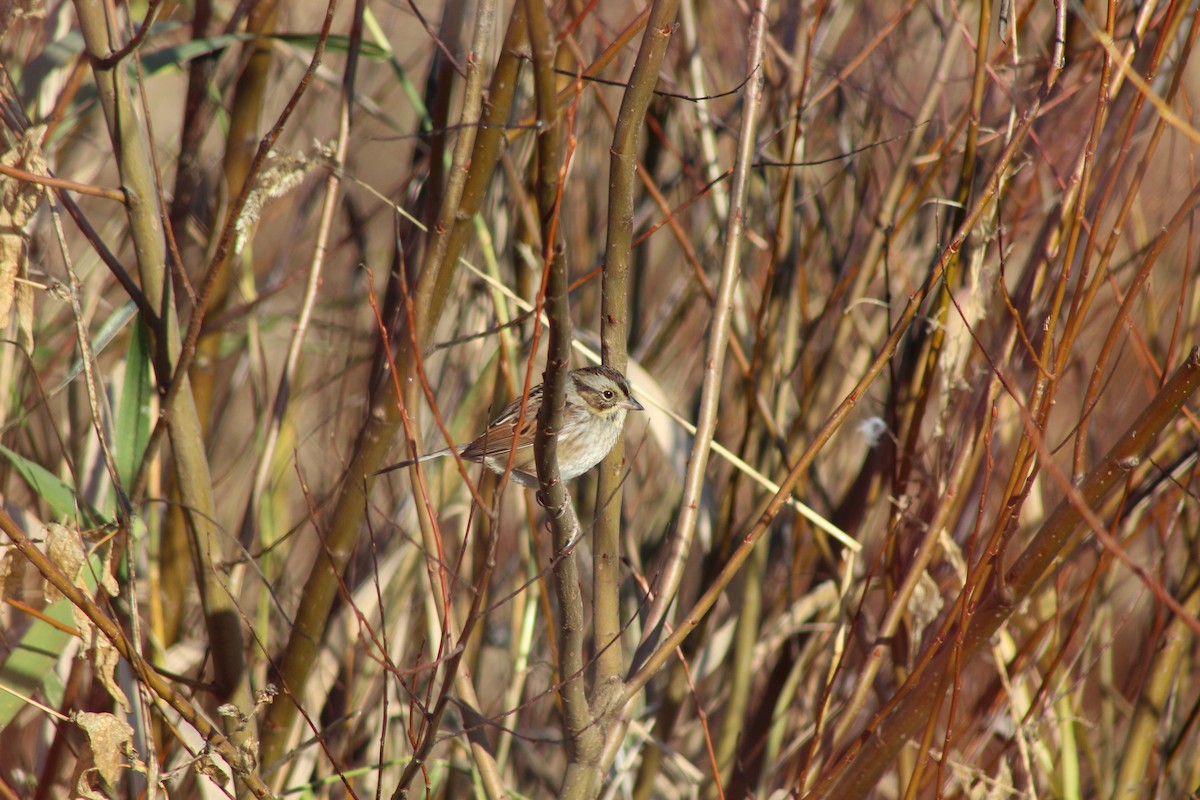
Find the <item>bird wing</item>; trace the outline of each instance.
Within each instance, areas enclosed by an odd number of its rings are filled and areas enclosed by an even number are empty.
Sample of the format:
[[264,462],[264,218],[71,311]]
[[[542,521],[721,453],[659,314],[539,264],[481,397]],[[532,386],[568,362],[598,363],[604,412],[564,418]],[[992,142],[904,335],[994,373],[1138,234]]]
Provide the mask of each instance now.
[[[463,457],[476,459],[506,455],[514,445],[514,430],[520,414],[520,398],[505,407],[499,415],[481,436],[466,446],[461,452]],[[515,450],[521,451],[533,446],[537,425],[536,405],[534,401],[540,393],[541,385],[531,390],[520,429],[516,434]]]

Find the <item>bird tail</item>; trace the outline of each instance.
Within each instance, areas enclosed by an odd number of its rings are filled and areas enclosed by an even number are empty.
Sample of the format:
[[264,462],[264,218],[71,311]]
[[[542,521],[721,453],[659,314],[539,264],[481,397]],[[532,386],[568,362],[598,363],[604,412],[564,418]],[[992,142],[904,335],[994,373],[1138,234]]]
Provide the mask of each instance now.
[[[451,448],[443,448],[443,449],[422,455],[415,459],[409,459],[395,463],[377,471],[372,475],[377,476],[410,466],[417,463],[423,463],[451,455],[453,451]],[[461,446],[457,449],[461,452],[462,448]]]

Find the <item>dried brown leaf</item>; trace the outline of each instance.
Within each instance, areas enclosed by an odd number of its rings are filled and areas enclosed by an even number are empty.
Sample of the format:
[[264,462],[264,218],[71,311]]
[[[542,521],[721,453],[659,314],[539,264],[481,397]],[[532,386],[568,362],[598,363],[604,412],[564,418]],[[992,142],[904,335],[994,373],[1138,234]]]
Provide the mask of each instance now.
[[[47,523],[46,530],[47,555],[73,583],[80,586],[80,574],[86,559],[86,552],[80,531],[57,523]],[[47,600],[55,601],[63,597],[51,584],[47,583],[46,590]]]
[[[43,185],[0,175],[0,330],[8,326],[14,304],[18,305],[23,332],[28,325],[31,339],[32,321],[32,296],[27,285],[18,295],[18,280],[27,278],[28,266],[28,224],[35,211],[44,189]],[[17,167],[36,174],[46,174],[47,166],[41,150],[44,126],[27,128],[23,138],[17,145],[0,156],[0,161],[7,166]]]
[[[133,728],[126,722],[111,713],[76,712],[71,719],[87,734],[92,764],[106,784],[114,787],[119,780],[123,760],[127,762],[132,751]],[[91,797],[104,795],[94,795],[87,781],[87,775],[91,770],[85,767],[77,777],[76,786],[82,796]]]
[[13,24],[22,20],[40,20],[45,18],[45,0],[0,0],[0,18],[3,22],[0,28],[7,30]]
[[919,642],[922,632],[932,621],[936,620],[942,609],[944,603],[939,586],[929,573],[925,570],[914,588],[908,607],[912,621],[912,637],[914,644]]
[[87,649],[87,656],[92,663],[95,675],[115,701],[128,713],[131,709],[129,701],[119,684],[115,676],[115,670],[120,661],[120,656],[118,652],[104,636],[95,636],[95,646]]
[[19,557],[16,551],[11,549],[5,551],[0,560],[0,603],[6,597],[15,596],[19,593],[26,567],[28,563],[23,557]]

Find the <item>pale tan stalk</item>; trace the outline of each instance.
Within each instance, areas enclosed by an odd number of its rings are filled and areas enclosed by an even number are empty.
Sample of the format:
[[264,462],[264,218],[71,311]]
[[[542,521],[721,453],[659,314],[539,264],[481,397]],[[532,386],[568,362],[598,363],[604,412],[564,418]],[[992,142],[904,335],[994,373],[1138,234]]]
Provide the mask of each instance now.
[[[338,579],[357,542],[365,509],[362,478],[372,474],[383,461],[391,447],[391,439],[400,422],[400,407],[392,386],[388,384],[377,399],[360,435],[347,471],[349,479],[342,484],[329,524],[329,532],[324,542],[325,557],[318,558],[305,584],[304,601],[298,609],[286,649],[280,663],[280,675],[284,690],[298,697],[308,677],[333,599],[338,591]],[[296,707],[290,698],[282,698],[270,708],[262,742],[263,762],[275,762],[285,753],[296,714]]]
[[[1155,770],[1151,762],[1163,723],[1163,717],[1181,678],[1189,669],[1181,665],[1194,646],[1195,635],[1178,616],[1170,622],[1159,640],[1164,643],[1162,649],[1154,654],[1146,681],[1134,705],[1134,714],[1125,737],[1125,746],[1121,754],[1119,769],[1111,796],[1115,800],[1147,796],[1151,791]],[[1180,584],[1188,589],[1182,605],[1193,616],[1200,612],[1200,570],[1193,561]]]
[[215,750],[232,766],[246,787],[256,798],[271,798],[271,792],[250,767],[251,761],[240,744],[231,737],[227,737],[205,717],[202,711],[194,706],[190,700],[179,692],[148,663],[143,659],[118,625],[46,555],[36,546],[4,510],[0,507],[0,527],[18,550],[37,570],[40,574],[87,617],[128,663],[140,682],[177,713]]
[[705,368],[693,447],[684,481],[684,490],[678,516],[670,534],[656,595],[648,613],[640,650],[654,647],[659,635],[658,627],[666,620],[668,610],[675,599],[691,547],[700,508],[700,497],[704,487],[706,468],[716,426],[724,361],[728,346],[733,292],[739,276],[748,182],[755,151],[755,136],[763,83],[761,68],[768,1],[760,0],[752,11],[747,47],[746,72],[751,76],[743,91],[742,119],[730,193],[731,201],[729,216],[726,223],[721,271],[705,353]]
[[[453,699],[467,710],[479,713],[481,708],[469,670],[462,668],[462,659],[468,650],[467,643],[475,631],[480,602],[487,596],[485,589],[495,562],[490,548],[478,575],[479,589],[475,593],[464,625],[448,595],[441,569],[432,557],[426,557],[425,609],[430,629],[430,640],[438,643],[437,657],[447,656],[434,708],[421,729],[421,737],[394,790],[392,798],[405,797],[442,733],[442,721]],[[438,274],[452,274],[457,266],[448,259],[446,234],[471,218],[460,216],[463,191],[476,167],[472,156],[477,140],[477,127],[483,113],[484,64],[490,63],[496,8],[495,0],[483,0],[477,7],[471,49],[468,58],[459,136],[454,148],[433,245],[425,268],[435,265],[435,269],[421,275],[419,286],[433,285],[425,279]],[[484,736],[470,735],[468,744],[481,782],[489,799],[496,800],[508,797],[492,753]],[[444,295],[427,295],[418,287],[415,299],[416,330],[431,336],[435,320],[431,311],[446,300]],[[440,532],[425,502],[416,504],[423,545],[427,554],[440,553]],[[414,408],[419,381],[413,381],[406,407]],[[402,354],[396,366],[419,368],[415,361],[410,365]],[[412,342],[403,342],[401,353],[413,353]],[[400,399],[385,392],[384,403]],[[496,545],[493,532],[490,547]],[[396,385],[389,381],[389,390]]]
[[[1074,471],[1079,474],[1084,466],[1084,453],[1091,416],[1096,406],[1109,359],[1112,355],[1118,338],[1124,334],[1132,303],[1140,301],[1140,288],[1149,278],[1149,272],[1154,260],[1149,258],[1127,290],[1121,306],[1111,323],[1101,351],[1092,370],[1092,375],[1081,403],[1080,417],[1075,437]],[[1122,186],[1124,200],[1113,223],[1083,308],[1084,314],[1102,280],[1107,276],[1110,261],[1125,228],[1125,223],[1141,194],[1140,190],[1158,144],[1169,124],[1168,118],[1161,111],[1131,182]],[[1167,103],[1173,102],[1187,73],[1186,65],[1200,30],[1200,14],[1192,13],[1192,24],[1185,45],[1180,48],[1171,83],[1165,97]],[[1147,96],[1144,91],[1137,95],[1134,105],[1135,111],[1140,110]],[[1155,55],[1164,54],[1165,47],[1161,41]],[[1132,120],[1136,117],[1136,113],[1130,116],[1129,136],[1133,134]],[[1163,244],[1168,237],[1165,231],[1158,241]],[[1105,49],[1106,58],[1112,58],[1113,50]],[[1182,20],[1182,9],[1175,19]],[[1088,244],[1096,238],[1094,230]],[[1127,154],[1126,150],[1121,153],[1122,158]]]
[[[856,670],[853,693],[840,711],[831,745],[836,750],[855,727],[860,713],[870,695],[879,671],[887,660],[889,652],[882,644],[896,635],[909,612],[909,603],[918,584],[937,552],[939,540],[953,516],[954,505],[950,502],[939,503],[915,552],[906,558],[907,572],[904,579],[888,600],[888,610],[873,637],[876,644],[865,657],[863,665]],[[947,479],[943,495],[949,498],[964,492],[968,477],[974,475],[981,458],[987,432],[987,418],[980,414],[980,429],[975,441],[969,446],[959,449]],[[987,401],[979,404],[981,408],[990,408],[1001,388],[999,380],[993,380],[988,389]]]
[[[610,171],[606,246],[601,308],[601,354],[604,363],[624,373],[627,363],[629,288],[638,142],[678,10],[678,0],[656,0],[652,5],[645,32],[617,118],[610,155]],[[619,645],[620,626],[617,588],[619,584],[621,487],[625,443],[620,439],[600,467],[597,489],[598,516],[593,539],[594,566],[593,575],[596,623],[593,637],[597,656],[597,681],[616,684],[624,668],[623,650]]]
[[[617,117],[610,154],[608,210],[601,304],[601,354],[604,363],[624,373],[628,365],[629,273],[632,249],[638,143],[644,120],[671,37],[678,8],[678,0],[656,0],[650,8],[645,31]],[[593,537],[593,600],[594,606],[593,641],[596,654],[596,686],[604,695],[619,688],[625,665],[620,639],[621,625],[619,608],[621,487],[626,449],[621,438],[600,466],[597,484],[597,516]],[[622,722],[611,729],[601,759],[605,770],[615,756],[614,746],[625,726]],[[606,714],[610,705],[606,698],[604,705]]]
[[540,502],[546,509],[554,550],[554,588],[558,598],[559,655],[558,690],[562,705],[563,732],[569,758],[558,795],[569,800],[585,800],[597,796],[602,777],[599,764],[603,743],[603,728],[598,726],[587,687],[585,653],[587,627],[578,564],[574,547],[582,533],[571,497],[559,475],[557,435],[563,424],[572,335],[566,258],[558,229],[564,164],[561,168],[564,122],[558,115],[555,94],[554,47],[544,0],[525,0],[533,62],[537,117],[536,198],[540,222],[542,282],[538,294],[544,301],[549,324],[543,398],[539,411],[535,447]]
[[241,525],[241,542],[248,547],[256,540],[261,501],[272,468],[280,431],[290,403],[291,388],[295,383],[304,343],[318,295],[334,220],[339,207],[341,175],[344,166],[350,131],[350,108],[353,101],[355,72],[357,67],[358,49],[352,40],[343,81],[342,90],[338,105],[338,126],[317,229],[317,234],[301,304],[289,344],[283,368],[277,387],[265,441],[256,467],[251,491]]
[[1109,496],[1115,488],[1140,478],[1132,473],[1161,431],[1175,421],[1179,412],[1200,386],[1200,350],[1194,350],[1188,359],[1078,487],[1056,465],[1046,441],[1038,436],[1033,417],[1026,411],[1022,415],[1027,434],[1034,439],[1040,462],[1065,496],[999,583],[992,587],[969,616],[963,617],[968,627],[958,640],[936,649],[898,692],[891,705],[872,722],[871,732],[846,754],[853,757],[854,767],[833,772],[833,779],[813,793],[811,798],[862,798],[872,789],[871,778],[878,776],[911,734],[932,718],[928,710],[939,702],[957,662],[965,664],[978,654],[986,652],[995,633],[1050,574],[1054,566],[1085,528],[1111,553],[1139,574],[1147,588],[1195,633],[1200,633],[1200,623],[1153,579],[1144,573],[1106,530],[1100,516],[1113,513],[1122,498]]
[[[625,690],[619,701],[623,704],[633,700],[705,613],[709,610],[740,568],[758,539],[763,535],[819,452],[846,420],[850,412],[895,354],[901,339],[913,322],[918,309],[942,275],[943,266],[989,208],[1000,181],[1019,151],[1046,97],[1057,80],[1058,70],[1052,70],[1046,77],[1037,99],[1022,115],[1020,123],[999,158],[988,182],[974,206],[952,238],[943,256],[919,290],[913,293],[900,314],[887,340],[863,376],[820,428],[775,495],[760,507],[737,549],[732,553],[718,577],[684,616],[676,628],[641,664],[637,671],[627,680]],[[1065,24],[1060,14],[1060,26]]]
[[[166,262],[166,249],[162,229],[162,209],[150,156],[148,140],[127,83],[128,71],[123,63],[105,70],[96,65],[93,70],[123,186],[129,197],[128,222],[143,289],[151,306],[159,310],[159,330],[153,331],[158,355],[155,362],[159,384],[170,383],[178,400],[173,408],[164,409],[183,510],[195,543],[201,595],[219,697],[247,714],[254,708],[246,667],[241,621],[215,565],[226,558],[227,543],[219,529],[203,433],[186,375],[178,375],[172,383],[170,372],[179,354],[180,342]],[[103,59],[116,49],[111,32],[117,24],[107,18],[107,5],[81,1],[75,4],[88,53],[94,59]],[[238,743],[255,737],[253,722],[230,734]],[[246,774],[236,761],[233,766],[242,775]]]
[[[422,375],[422,381],[411,380],[405,389],[389,379],[375,407],[349,475],[371,474],[386,453],[388,440],[400,429],[404,415],[418,413],[418,387],[423,381],[422,351],[428,346],[448,298],[457,263],[500,156],[502,122],[512,101],[518,63],[518,48],[525,38],[523,3],[515,5],[485,103],[482,65],[489,62],[491,37],[495,22],[495,3],[486,1],[477,9],[473,52],[469,55],[459,138],[456,142],[435,224],[411,298],[410,315],[402,325],[399,353],[387,353],[400,376]],[[437,554],[441,553],[440,533],[427,500],[416,505],[422,543],[426,553],[426,613],[439,658],[447,642],[465,643],[462,627],[447,592]],[[433,713],[421,729],[421,737],[392,794],[401,797],[416,778],[437,739],[452,685],[461,681],[460,697],[473,697],[474,690],[460,668],[463,647],[450,654]],[[346,483],[335,513],[347,541],[356,538],[364,504],[356,488]],[[490,754],[471,744],[491,792],[504,792]],[[481,580],[485,584],[491,569],[485,566]],[[480,602],[485,592],[477,592],[473,602]],[[422,499],[429,497],[423,486],[419,489]],[[324,581],[316,573],[309,583]],[[399,278],[408,283],[408,274]]]

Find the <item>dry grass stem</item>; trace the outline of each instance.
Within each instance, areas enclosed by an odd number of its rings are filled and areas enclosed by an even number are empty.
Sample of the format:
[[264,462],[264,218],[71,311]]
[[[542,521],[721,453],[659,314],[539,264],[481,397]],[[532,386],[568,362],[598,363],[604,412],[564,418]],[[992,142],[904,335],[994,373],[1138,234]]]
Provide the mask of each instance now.
[[[1200,503],[1200,337],[1199,13],[1187,0],[1142,2],[601,2],[89,2],[0,4],[0,597],[0,798],[99,797],[770,798],[1191,797],[1200,785]],[[625,374],[639,403],[606,461],[564,483],[559,437],[568,370],[599,361]],[[381,473],[383,467],[473,439],[516,398],[538,422],[533,490],[458,454]]]

